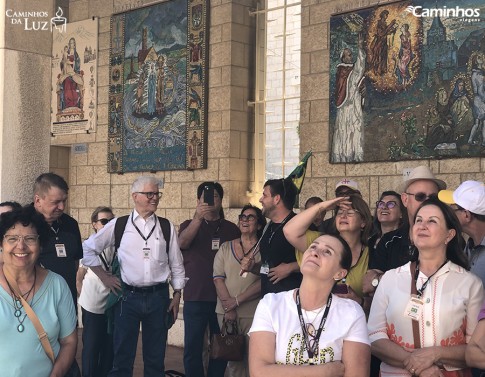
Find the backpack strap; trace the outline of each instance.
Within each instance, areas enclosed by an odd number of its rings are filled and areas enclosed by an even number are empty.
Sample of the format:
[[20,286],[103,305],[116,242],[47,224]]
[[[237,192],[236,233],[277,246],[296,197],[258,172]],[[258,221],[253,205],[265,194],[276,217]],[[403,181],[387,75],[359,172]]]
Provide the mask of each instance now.
[[[115,252],[116,254],[120,245],[127,222],[130,215],[126,215],[121,217],[117,218],[114,231],[115,239]],[[164,238],[166,242],[166,250],[167,256],[169,253],[170,242],[171,228],[170,223],[167,219],[162,217],[158,217],[162,232]]]
[[167,256],[169,255],[170,237],[171,234],[170,223],[168,219],[162,217],[158,217],[158,218],[161,228],[163,236],[166,242],[166,250]]
[[126,226],[129,216],[130,215],[126,215],[116,219],[114,234],[115,236],[115,256],[117,252],[121,242],[121,240],[123,236],[124,230]]

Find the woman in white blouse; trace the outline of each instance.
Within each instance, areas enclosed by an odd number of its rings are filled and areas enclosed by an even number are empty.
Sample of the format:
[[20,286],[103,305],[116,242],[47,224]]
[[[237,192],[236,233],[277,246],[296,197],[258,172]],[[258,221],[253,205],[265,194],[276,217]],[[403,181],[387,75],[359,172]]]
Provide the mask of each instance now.
[[369,333],[373,354],[382,360],[381,369],[381,376],[418,376],[422,377],[435,376],[471,376],[465,362],[465,348],[477,323],[477,318],[483,298],[483,287],[480,279],[466,270],[467,262],[462,251],[461,228],[453,210],[436,198],[430,198],[421,205],[416,214],[412,231],[412,238],[418,251],[418,260],[387,272],[382,278],[374,297],[368,323]]
[[309,377],[313,376],[324,377],[365,377],[369,375],[370,351],[364,312],[355,301],[338,297],[330,293],[335,282],[346,276],[351,265],[352,255],[348,245],[339,235],[323,235],[314,240],[303,256],[301,267],[303,278],[300,288],[291,291],[266,294],[258,305],[250,331],[250,349],[249,358],[250,376],[255,377]]

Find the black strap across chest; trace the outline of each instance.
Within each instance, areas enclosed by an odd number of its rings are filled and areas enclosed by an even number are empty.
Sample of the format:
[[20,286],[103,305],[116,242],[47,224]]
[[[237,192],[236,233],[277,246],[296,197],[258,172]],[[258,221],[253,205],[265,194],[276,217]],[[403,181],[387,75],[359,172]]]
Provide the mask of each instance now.
[[[119,247],[124,233],[124,231],[130,215],[125,215],[117,218],[114,231],[115,239],[115,253],[117,253]],[[162,217],[157,217],[160,224],[163,236],[166,242],[166,251],[167,255],[169,254],[170,238],[171,233],[170,228],[170,223],[167,219]]]

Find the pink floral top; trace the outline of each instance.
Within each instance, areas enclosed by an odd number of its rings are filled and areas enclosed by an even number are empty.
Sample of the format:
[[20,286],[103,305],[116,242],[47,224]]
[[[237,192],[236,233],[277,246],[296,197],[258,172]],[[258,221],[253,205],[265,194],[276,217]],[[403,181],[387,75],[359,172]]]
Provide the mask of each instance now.
[[[477,318],[484,296],[483,286],[481,281],[478,277],[452,262],[448,262],[431,278],[422,295],[423,306],[419,322],[420,337],[422,347],[438,346],[450,346],[464,344],[468,342],[477,324]],[[412,326],[412,320],[404,314],[411,295],[411,280],[410,263],[386,272],[382,278],[374,297],[368,321],[369,338],[371,342],[381,339],[388,339],[408,350],[414,349],[414,342]],[[400,376],[411,376],[406,370],[391,366],[383,362],[381,366],[381,377]],[[420,271],[416,287],[420,289],[428,278]],[[447,370],[455,370],[456,368],[444,365]]]

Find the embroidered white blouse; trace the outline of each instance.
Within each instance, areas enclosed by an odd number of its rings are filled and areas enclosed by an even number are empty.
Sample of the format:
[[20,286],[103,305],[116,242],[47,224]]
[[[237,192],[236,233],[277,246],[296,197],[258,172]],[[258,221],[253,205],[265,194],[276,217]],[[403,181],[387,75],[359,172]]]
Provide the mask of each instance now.
[[[431,278],[424,291],[422,297],[423,305],[419,321],[421,347],[438,346],[450,346],[468,343],[472,333],[477,324],[477,318],[484,295],[482,282],[478,277],[459,266],[449,261]],[[374,296],[368,322],[369,337],[371,342],[381,339],[388,339],[408,350],[414,348],[412,320],[404,314],[411,297],[411,281],[414,277],[410,270],[410,262],[403,266],[389,271],[384,274]],[[381,366],[381,376],[410,376],[409,371],[391,366],[383,362]],[[428,278],[420,270],[417,282],[418,291]],[[445,369],[452,370],[458,369],[445,365]]]

